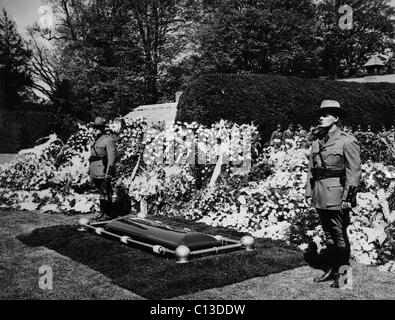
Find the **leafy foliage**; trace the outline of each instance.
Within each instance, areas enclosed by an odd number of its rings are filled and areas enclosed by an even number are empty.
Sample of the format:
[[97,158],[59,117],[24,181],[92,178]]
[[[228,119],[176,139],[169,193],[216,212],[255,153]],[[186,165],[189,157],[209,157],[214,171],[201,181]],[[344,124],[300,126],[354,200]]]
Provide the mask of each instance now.
[[295,124],[299,123],[306,128],[316,123],[318,118],[314,111],[318,108],[323,99],[333,99],[339,101],[349,114],[343,123],[355,128],[359,124],[366,128],[369,123],[375,131],[384,124],[388,127],[395,122],[395,84],[365,84],[331,81],[325,81],[309,80],[293,77],[262,75],[246,75],[206,74],[195,79],[189,84],[181,98],[177,112],[176,121],[187,122],[195,121],[209,126],[222,118],[237,123],[246,123],[255,122],[264,140],[268,140],[277,123],[281,123],[284,127],[290,123]]
[[323,75],[334,77],[351,77],[361,72],[363,65],[371,55],[379,53],[384,53],[391,45],[388,39],[393,39],[395,30],[392,18],[395,14],[395,10],[388,0],[369,1],[359,0],[355,0],[347,1],[347,5],[351,7],[353,11],[353,24],[350,30],[339,28],[339,19],[342,15],[337,11],[344,3],[338,0],[325,0],[319,2],[317,8],[319,18],[318,20],[317,33],[321,38],[320,62],[323,71]]
[[0,19],[0,95],[1,103],[6,108],[11,109],[15,109],[23,102],[30,100],[34,100],[34,95],[32,94],[31,87],[33,83],[31,74],[28,67],[32,52],[27,49],[16,29],[16,25],[14,21],[9,18],[7,13],[3,7]]
[[270,73],[288,75],[315,76],[318,63],[316,54],[319,47],[316,35],[316,14],[314,4],[309,0],[295,0],[243,1],[226,0],[216,1],[206,9],[207,13],[202,15],[198,37],[201,44],[202,65],[208,70],[225,73],[249,72],[256,73]]

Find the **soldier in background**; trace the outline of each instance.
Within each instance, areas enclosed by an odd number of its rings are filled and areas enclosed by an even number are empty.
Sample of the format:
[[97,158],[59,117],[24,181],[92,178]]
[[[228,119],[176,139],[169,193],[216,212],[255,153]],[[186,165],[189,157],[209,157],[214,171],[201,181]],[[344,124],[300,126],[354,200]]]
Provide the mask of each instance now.
[[304,129],[303,128],[299,123],[297,126],[297,130],[295,135],[300,138],[307,138],[307,131]]
[[392,124],[389,130],[388,137],[392,139],[393,141],[395,138],[395,126],[393,125]]
[[313,140],[315,140],[315,127],[312,125],[311,125],[309,130],[307,134],[307,138],[310,144],[311,143],[312,143]]
[[349,216],[351,208],[356,206],[356,195],[361,176],[360,145],[354,136],[341,130],[338,126],[339,119],[347,114],[337,101],[329,100],[324,100],[319,108],[321,137],[313,142],[309,161],[306,191],[306,202],[317,209],[325,235],[327,248],[325,253],[328,264],[323,276],[313,280],[317,282],[335,280],[331,287],[339,287],[340,267],[344,265],[349,265],[350,251],[350,245],[347,233],[347,228],[350,222]]
[[343,131],[347,133],[351,133],[349,134],[353,133],[351,132],[351,128],[349,126],[345,125],[343,127]]
[[283,132],[282,138],[283,144],[290,145],[292,144],[291,141],[294,137],[293,128],[292,124],[289,124],[288,128]]
[[381,129],[379,133],[381,136],[385,136],[387,133],[387,131],[385,126],[384,123],[381,127]]
[[355,136],[361,133],[362,131],[362,129],[360,123],[357,127],[357,129],[354,133]]
[[94,142],[91,147],[91,155],[89,159],[90,164],[89,169],[89,174],[100,194],[100,214],[94,219],[99,220],[105,220],[111,218],[114,214],[112,207],[112,192],[111,179],[114,174],[114,169],[116,154],[116,149],[114,139],[105,133],[106,120],[100,117],[96,117],[94,122],[90,123],[96,132],[96,137]]
[[295,136],[299,138],[298,145],[303,148],[309,148],[310,143],[308,139],[308,134],[306,130],[299,124],[297,126],[297,130],[295,134]]
[[273,130],[270,140],[270,145],[273,146],[279,147],[281,145],[282,135],[282,130],[280,123],[279,125],[278,123],[277,128],[274,132]]

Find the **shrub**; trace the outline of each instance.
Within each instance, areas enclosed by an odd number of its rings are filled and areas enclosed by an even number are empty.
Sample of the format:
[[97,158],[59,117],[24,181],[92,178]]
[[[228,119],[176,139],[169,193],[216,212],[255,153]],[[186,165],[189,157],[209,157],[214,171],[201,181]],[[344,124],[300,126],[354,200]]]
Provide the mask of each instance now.
[[336,99],[349,113],[349,117],[343,122],[355,128],[359,123],[364,127],[370,124],[373,130],[378,129],[383,124],[388,127],[395,122],[395,84],[379,83],[368,83],[364,84],[326,80],[309,80],[293,77],[245,74],[241,75],[217,74],[207,74],[194,79],[187,87],[181,98],[177,112],[176,121],[189,122],[195,121],[205,125],[209,125],[223,119],[240,124],[254,122],[265,140],[267,140],[278,122],[285,126],[290,123],[299,123],[306,128],[317,122],[317,117],[313,110],[318,108],[323,99]]

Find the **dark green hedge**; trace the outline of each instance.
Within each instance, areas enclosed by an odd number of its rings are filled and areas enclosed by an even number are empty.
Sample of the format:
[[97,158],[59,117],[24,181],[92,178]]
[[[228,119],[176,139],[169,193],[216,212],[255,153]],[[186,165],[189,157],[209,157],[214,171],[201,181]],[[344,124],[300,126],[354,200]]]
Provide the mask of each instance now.
[[383,83],[373,83],[365,84],[326,80],[308,80],[295,77],[264,75],[207,74],[194,79],[187,87],[181,98],[177,112],[176,121],[187,122],[197,121],[202,124],[209,125],[221,119],[225,119],[238,123],[247,123],[254,122],[266,140],[278,122],[284,125],[291,123],[295,124],[299,123],[307,128],[312,124],[316,124],[318,119],[313,110],[318,108],[322,100],[327,99],[338,100],[349,113],[349,117],[342,123],[355,127],[360,123],[364,129],[370,123],[373,130],[379,129],[383,123],[388,127],[395,122],[395,84]]

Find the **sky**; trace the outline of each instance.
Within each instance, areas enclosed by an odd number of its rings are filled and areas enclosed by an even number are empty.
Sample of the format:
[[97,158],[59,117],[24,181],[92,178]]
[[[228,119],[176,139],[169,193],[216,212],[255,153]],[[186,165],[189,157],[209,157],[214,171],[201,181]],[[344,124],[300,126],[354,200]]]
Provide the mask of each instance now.
[[16,21],[18,32],[22,35],[26,36],[26,26],[31,25],[38,20],[40,16],[38,12],[39,7],[44,3],[42,0],[0,0],[0,8],[4,7],[9,15]]
[[[22,35],[26,36],[26,26],[30,25],[39,20],[40,15],[38,11],[41,5],[45,4],[45,0],[0,0],[0,8],[5,7],[10,16],[11,16],[15,19],[17,24],[18,30]],[[395,7],[395,0],[392,0],[392,3]]]

